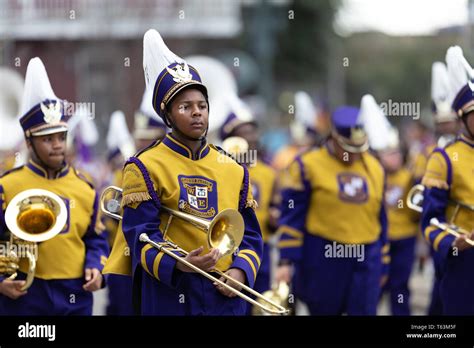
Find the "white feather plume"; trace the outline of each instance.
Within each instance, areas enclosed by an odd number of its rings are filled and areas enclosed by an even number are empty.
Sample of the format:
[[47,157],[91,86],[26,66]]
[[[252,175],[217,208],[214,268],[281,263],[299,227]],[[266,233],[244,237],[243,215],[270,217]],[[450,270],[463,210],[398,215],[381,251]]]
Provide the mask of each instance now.
[[80,130],[81,138],[86,145],[88,146],[92,146],[96,144],[98,142],[99,138],[99,133],[93,118],[89,111],[87,109],[87,114],[81,118]]
[[144,34],[143,51],[143,65],[146,84],[147,88],[153,88],[158,77],[162,70],[163,70],[172,63],[184,63],[183,59],[176,55],[167,47],[158,31],[150,29]]
[[87,107],[83,105],[79,105],[75,111],[73,116],[69,119],[68,124],[68,135],[67,139],[68,143],[68,147],[71,148],[76,137],[79,137],[84,144],[88,146],[94,146],[98,142],[99,138],[99,133],[95,124],[92,118],[91,112]]
[[437,105],[440,103],[447,102],[450,90],[450,83],[447,68],[445,64],[441,62],[434,62],[432,66],[431,95],[433,102]]
[[218,131],[232,110],[232,106],[233,100],[238,99],[237,83],[231,71],[220,61],[214,58],[206,56],[190,56],[185,58],[187,63],[197,69],[204,85],[206,86],[208,93],[210,106],[209,125],[209,135],[213,137],[213,132]]
[[239,120],[246,122],[253,121],[254,119],[252,112],[249,107],[244,101],[237,97],[237,95],[231,94],[229,94],[227,99],[229,107]]
[[118,110],[113,112],[110,119],[108,132],[106,140],[108,149],[111,150],[118,148],[120,149],[125,158],[132,156],[135,151],[134,146],[133,138],[129,131],[126,121],[125,115],[122,111]]
[[143,95],[139,110],[140,110],[141,113],[162,123],[162,121],[160,117],[156,112],[153,107],[152,101],[153,97],[153,89],[150,89],[146,88]]
[[308,93],[303,91],[299,91],[295,93],[295,117],[296,121],[300,123],[306,127],[315,128],[316,124],[316,120],[318,116],[318,111],[311,98]]
[[447,50],[446,57],[447,68],[450,84],[450,95],[449,100],[450,104],[453,102],[457,94],[468,82],[470,80],[474,79],[474,72],[472,68],[465,58],[462,51],[461,47],[457,46],[452,46]]
[[81,121],[81,113],[78,107],[73,115],[68,121],[68,128],[67,145],[68,149],[73,149],[74,140],[77,135],[79,132],[79,125]]
[[15,148],[23,141],[24,137],[23,132],[18,117],[22,100],[24,87],[24,81],[22,76],[16,71],[10,68],[0,67],[0,146],[0,150],[6,150]]
[[47,99],[57,100],[58,99],[52,88],[44,65],[40,58],[36,57],[29,61],[26,73],[24,91],[20,115],[23,115],[31,109],[35,105]]
[[366,93],[361,100],[361,104],[360,117],[369,140],[369,144],[372,149],[376,151],[387,149],[390,145],[392,128],[383,111],[377,103],[372,95]]

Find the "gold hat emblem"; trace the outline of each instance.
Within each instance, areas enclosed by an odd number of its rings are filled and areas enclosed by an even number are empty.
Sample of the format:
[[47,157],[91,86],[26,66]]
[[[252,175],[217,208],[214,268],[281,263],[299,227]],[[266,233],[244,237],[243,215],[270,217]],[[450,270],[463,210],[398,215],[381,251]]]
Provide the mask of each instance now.
[[366,136],[366,134],[363,128],[362,128],[356,127],[358,128],[352,128],[351,131],[351,140],[358,142],[364,140]]
[[61,104],[60,102],[56,102],[54,103],[50,103],[47,107],[46,105],[42,103],[40,104],[41,110],[44,116],[44,121],[48,124],[56,124],[60,122],[62,116],[61,109]]
[[189,71],[189,67],[186,62],[182,65],[178,64],[174,67],[171,69],[167,67],[166,68],[169,73],[173,76],[173,80],[178,83],[187,82],[191,81],[192,80],[192,76],[190,72]]

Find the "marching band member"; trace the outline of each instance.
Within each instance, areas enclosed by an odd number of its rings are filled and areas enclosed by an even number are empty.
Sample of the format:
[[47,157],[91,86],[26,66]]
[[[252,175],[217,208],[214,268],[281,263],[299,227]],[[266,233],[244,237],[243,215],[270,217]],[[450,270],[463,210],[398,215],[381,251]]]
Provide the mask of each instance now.
[[[435,129],[436,143],[430,145],[417,158],[415,170],[414,174],[416,182],[420,182],[425,173],[428,157],[436,147],[443,147],[454,139],[458,134],[460,130],[460,122],[456,114],[452,108],[448,99],[450,91],[450,84],[446,65],[441,62],[435,62],[432,66],[432,73],[431,90],[433,115],[435,124]],[[430,303],[428,310],[428,315],[442,315],[442,306],[439,291],[439,282],[441,278],[441,267],[438,254],[431,249],[431,256],[435,270]]]
[[340,107],[332,113],[332,134],[324,146],[309,151],[298,157],[289,167],[288,174],[283,183],[283,187],[280,224],[278,231],[281,235],[279,244],[280,250],[280,266],[277,272],[277,280],[291,281],[292,266],[294,266],[293,289],[296,296],[307,304],[311,315],[338,315],[344,313],[351,315],[375,315],[383,271],[382,248],[387,252],[386,239],[387,222],[383,199],[384,195],[384,171],[377,159],[367,152],[368,146],[367,138],[360,115],[361,111],[355,107]]
[[[278,214],[274,203],[276,174],[274,169],[269,165],[263,162],[259,148],[258,138],[259,139],[257,124],[253,119],[252,115],[242,107],[234,113],[231,113],[224,123],[221,130],[221,138],[223,141],[223,149],[232,154],[232,149],[227,149],[226,143],[226,139],[230,140],[234,137],[244,138],[248,145],[248,150],[243,154],[239,155],[248,156],[238,161],[242,164],[247,166],[250,177],[253,196],[257,203],[256,214],[261,229],[263,241],[264,242],[262,259],[255,283],[254,288],[258,292],[263,293],[271,288],[271,270],[270,247],[269,240],[272,234],[276,229]],[[248,155],[251,151],[258,154],[255,157]],[[249,314],[252,307],[249,305]],[[230,142],[229,146],[233,146]]]
[[[430,156],[422,183],[425,187],[421,223],[424,236],[431,245],[438,258],[441,271],[439,285],[439,291],[444,315],[474,315],[474,302],[468,300],[474,290],[474,282],[470,276],[471,272],[471,266],[474,261],[474,250],[471,245],[466,242],[466,237],[471,238],[474,227],[474,187],[472,177],[474,169],[474,97],[472,83],[474,72],[465,59],[460,47],[456,46],[448,49],[446,57],[451,91],[449,100],[452,101],[452,107],[464,125],[462,132],[454,141],[434,150]],[[456,237],[433,223],[433,217],[442,223],[454,225],[467,231],[469,235],[463,235]]]
[[[214,284],[165,253],[139,241],[140,234],[147,233],[151,239],[157,242],[163,242],[163,230],[169,215],[159,207],[164,206],[209,220],[222,210],[228,208],[238,209],[245,221],[245,233],[238,252],[221,258],[218,249],[207,249],[206,235],[187,221],[175,219],[169,226],[166,237],[190,253],[183,258],[204,271],[219,270],[252,287],[261,263],[262,247],[262,237],[254,211],[255,203],[252,197],[247,170],[220,152],[206,141],[209,109],[207,91],[197,71],[168,49],[157,31],[149,29],[144,38],[144,68],[147,87],[153,90],[153,107],[163,120],[173,130],[160,142],[156,142],[130,159],[125,166],[123,177],[123,217],[121,228],[130,250],[132,262],[131,268],[134,282],[134,299],[139,299],[142,315],[244,315],[247,305],[238,297],[218,284]],[[238,288],[237,284],[231,282],[231,286]]]
[[[108,156],[108,161],[112,175],[112,185],[121,187],[122,183],[122,169],[127,159],[134,154],[135,150],[134,140],[128,129],[126,121],[125,115],[122,111],[118,110],[113,112],[110,118],[107,136]],[[106,310],[107,315],[134,315],[132,300],[132,279],[129,275],[112,273],[106,275],[107,286],[108,290],[108,304]],[[108,233],[109,245],[112,247],[116,238],[118,227],[118,222],[112,218],[104,217],[106,229]]]
[[3,175],[0,180],[0,188],[2,209],[0,211],[0,234],[7,234],[4,214],[6,208],[13,197],[26,189],[39,188],[53,192],[64,199],[68,212],[66,227],[53,238],[39,244],[35,280],[27,291],[22,291],[27,264],[23,259],[20,264],[19,280],[2,279],[0,283],[0,302],[6,315],[91,315],[93,298],[91,292],[100,289],[103,283],[101,273],[108,251],[106,240],[99,230],[98,196],[92,185],[85,180],[77,170],[65,163],[65,159],[67,127],[64,103],[56,97],[52,89],[44,66],[39,58],[33,58],[27,66],[25,89],[20,122],[24,132],[31,158],[27,165],[12,170]]
[[407,195],[414,183],[412,173],[403,166],[403,157],[399,144],[399,137],[397,129],[391,126],[382,110],[371,95],[367,95],[362,98],[365,126],[368,136],[370,148],[372,149],[382,165],[386,174],[386,182],[385,203],[388,221],[388,237],[390,245],[389,257],[390,263],[388,278],[383,290],[389,292],[390,296],[391,311],[393,315],[410,315],[410,293],[408,285],[415,257],[415,247],[418,228],[417,219],[417,213],[409,209],[405,204]]

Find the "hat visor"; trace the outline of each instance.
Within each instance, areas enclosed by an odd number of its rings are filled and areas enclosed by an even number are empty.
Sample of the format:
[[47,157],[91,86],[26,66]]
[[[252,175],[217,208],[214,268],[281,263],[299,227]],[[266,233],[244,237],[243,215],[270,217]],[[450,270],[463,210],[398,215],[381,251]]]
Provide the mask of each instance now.
[[334,137],[338,144],[346,151],[350,153],[362,153],[368,150],[369,146],[368,139],[366,138],[364,142],[360,144],[357,144],[347,141],[347,139],[341,136],[334,132],[333,133]]
[[458,116],[453,112],[452,113],[448,113],[436,114],[435,113],[434,120],[436,123],[440,123],[456,121],[458,120]]
[[169,104],[178,93],[187,88],[189,88],[194,87],[202,92],[207,99],[208,95],[207,88],[202,84],[198,82],[194,81],[189,81],[191,82],[186,83],[179,87],[169,96],[167,104]]
[[65,126],[61,126],[63,125],[59,126],[44,129],[38,130],[40,131],[31,132],[31,136],[41,136],[53,134],[58,133],[67,132],[68,130],[69,129]]
[[460,117],[462,117],[474,111],[474,99],[466,104],[459,110],[458,115]]

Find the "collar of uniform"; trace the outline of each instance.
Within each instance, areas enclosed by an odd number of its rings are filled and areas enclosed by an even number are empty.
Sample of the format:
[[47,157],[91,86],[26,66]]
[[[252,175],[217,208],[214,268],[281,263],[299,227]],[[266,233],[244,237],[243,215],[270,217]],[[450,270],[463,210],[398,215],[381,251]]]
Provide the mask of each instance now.
[[[327,152],[329,153],[329,155],[339,162],[341,162],[345,164],[347,164],[347,162],[341,160],[337,157],[334,149],[334,145],[330,146],[329,141],[327,141],[321,146],[324,147],[325,147]],[[360,159],[366,158],[365,157],[365,153],[368,151],[360,153]],[[356,163],[358,161],[356,161],[352,163]],[[332,140],[335,141],[335,139]]]
[[69,170],[69,165],[65,164],[62,169],[58,172],[54,178],[52,178],[48,177],[48,172],[42,167],[38,164],[34,162],[30,159],[26,166],[36,174],[42,177],[49,179],[57,179],[63,177],[68,174]]
[[210,148],[206,141],[204,140],[201,146],[196,153],[193,159],[193,152],[189,147],[178,140],[170,134],[167,134],[162,142],[171,149],[179,154],[192,160],[198,160],[203,158],[210,152]]
[[472,147],[474,147],[474,140],[468,138],[466,135],[462,134],[460,136],[460,140],[465,143]]

